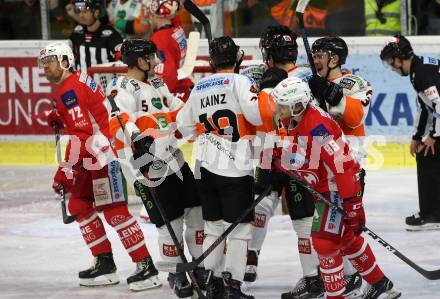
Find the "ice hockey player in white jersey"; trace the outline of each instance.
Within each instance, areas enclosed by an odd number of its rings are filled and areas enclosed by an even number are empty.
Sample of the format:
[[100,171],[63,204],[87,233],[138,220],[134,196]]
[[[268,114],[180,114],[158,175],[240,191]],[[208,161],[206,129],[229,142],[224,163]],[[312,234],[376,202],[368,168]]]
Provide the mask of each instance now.
[[[150,199],[146,207],[152,223],[156,225],[159,234],[158,241],[160,254],[163,260],[176,263],[181,262],[177,248],[172,239],[157,208],[154,203],[153,194],[160,203],[181,244],[185,238],[187,248],[194,259],[201,255],[204,234],[200,200],[197,191],[193,174],[183,157],[183,153],[178,149],[174,133],[175,120],[177,112],[183,106],[183,102],[171,94],[162,80],[158,78],[148,78],[154,73],[153,69],[156,64],[156,47],[153,42],[140,39],[125,40],[121,48],[123,62],[127,64],[129,68],[127,75],[113,80],[109,90],[121,112],[122,117],[125,123],[125,129],[133,139],[133,153],[135,169],[140,169],[141,174],[135,175],[124,173],[128,180],[143,174],[148,180],[148,187],[138,181],[134,182],[136,191]],[[127,140],[117,118],[113,117],[110,121],[110,133],[115,139],[115,145],[119,158],[129,158],[131,140]],[[179,298],[185,298],[193,295],[193,290],[187,278],[185,273],[169,273],[168,279],[170,286]],[[198,268],[195,272],[198,281],[202,287],[205,283],[206,274],[203,268]],[[184,223],[187,229],[184,233]]]
[[[249,136],[253,136],[255,131],[254,126],[262,124],[257,97],[257,90],[250,79],[237,73],[244,54],[230,37],[218,37],[209,44],[210,62],[216,73],[201,80],[196,84],[185,106],[177,115],[178,130],[185,136],[196,136],[196,168],[195,173],[202,202],[205,236],[203,248],[208,248],[224,231],[234,221],[251,205],[254,199],[253,192],[253,169],[251,143]],[[241,292],[240,288],[244,275],[248,242],[251,238],[251,222],[254,214],[252,212],[229,234],[226,253],[224,243],[217,247],[205,260],[205,267],[210,270],[207,285],[207,298],[255,298]]]

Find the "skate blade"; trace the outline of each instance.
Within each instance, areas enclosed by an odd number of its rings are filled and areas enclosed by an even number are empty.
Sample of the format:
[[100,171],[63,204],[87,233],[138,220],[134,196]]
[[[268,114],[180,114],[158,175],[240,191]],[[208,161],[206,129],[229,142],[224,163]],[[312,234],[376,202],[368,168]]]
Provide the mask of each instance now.
[[111,285],[115,285],[119,283],[120,282],[118,277],[116,273],[112,273],[112,274],[101,275],[101,276],[95,278],[85,279],[80,279],[80,286],[91,287],[95,287]]
[[408,226],[407,224],[406,230],[409,231],[431,231],[440,230],[440,223],[428,223],[423,225],[417,226]]
[[356,299],[361,298],[363,297],[363,293],[360,289],[356,289],[349,293],[344,295],[345,297],[345,299]]
[[384,294],[387,296],[382,297],[380,295],[378,299],[395,299],[401,297],[401,292],[400,292],[396,290],[392,289],[388,291]]
[[161,281],[159,280],[157,276],[153,276],[143,281],[138,281],[130,283],[129,286],[130,290],[134,292],[144,291],[144,290],[156,288],[161,287],[162,285]]

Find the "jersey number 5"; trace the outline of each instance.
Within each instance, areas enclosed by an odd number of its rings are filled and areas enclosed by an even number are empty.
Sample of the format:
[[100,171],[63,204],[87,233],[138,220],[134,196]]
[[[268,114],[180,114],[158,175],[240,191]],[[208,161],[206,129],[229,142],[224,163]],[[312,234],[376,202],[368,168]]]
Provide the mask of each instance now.
[[232,136],[232,142],[236,142],[239,140],[240,136],[237,119],[237,117],[233,111],[225,109],[215,111],[208,120],[207,113],[199,115],[199,121],[204,125],[206,132],[216,132],[222,136]]

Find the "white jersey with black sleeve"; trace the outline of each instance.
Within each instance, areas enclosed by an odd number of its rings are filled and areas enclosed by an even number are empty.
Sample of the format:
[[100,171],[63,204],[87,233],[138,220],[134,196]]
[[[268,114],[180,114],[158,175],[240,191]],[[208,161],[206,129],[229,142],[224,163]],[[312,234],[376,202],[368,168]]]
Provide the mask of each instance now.
[[252,174],[253,166],[252,159],[252,140],[255,133],[255,126],[262,124],[259,108],[256,88],[248,77],[239,74],[227,73],[218,73],[200,80],[193,89],[187,102],[184,107],[177,115],[177,128],[184,135],[196,136],[196,158],[202,167],[218,175],[230,177],[238,177]]

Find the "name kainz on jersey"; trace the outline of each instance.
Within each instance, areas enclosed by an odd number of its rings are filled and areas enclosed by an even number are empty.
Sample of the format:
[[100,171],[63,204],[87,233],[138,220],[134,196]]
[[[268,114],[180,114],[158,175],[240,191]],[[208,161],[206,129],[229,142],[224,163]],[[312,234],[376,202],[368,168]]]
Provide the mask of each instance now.
[[205,107],[221,104],[226,104],[226,94],[214,94],[200,99],[201,107],[202,108],[207,108]]

